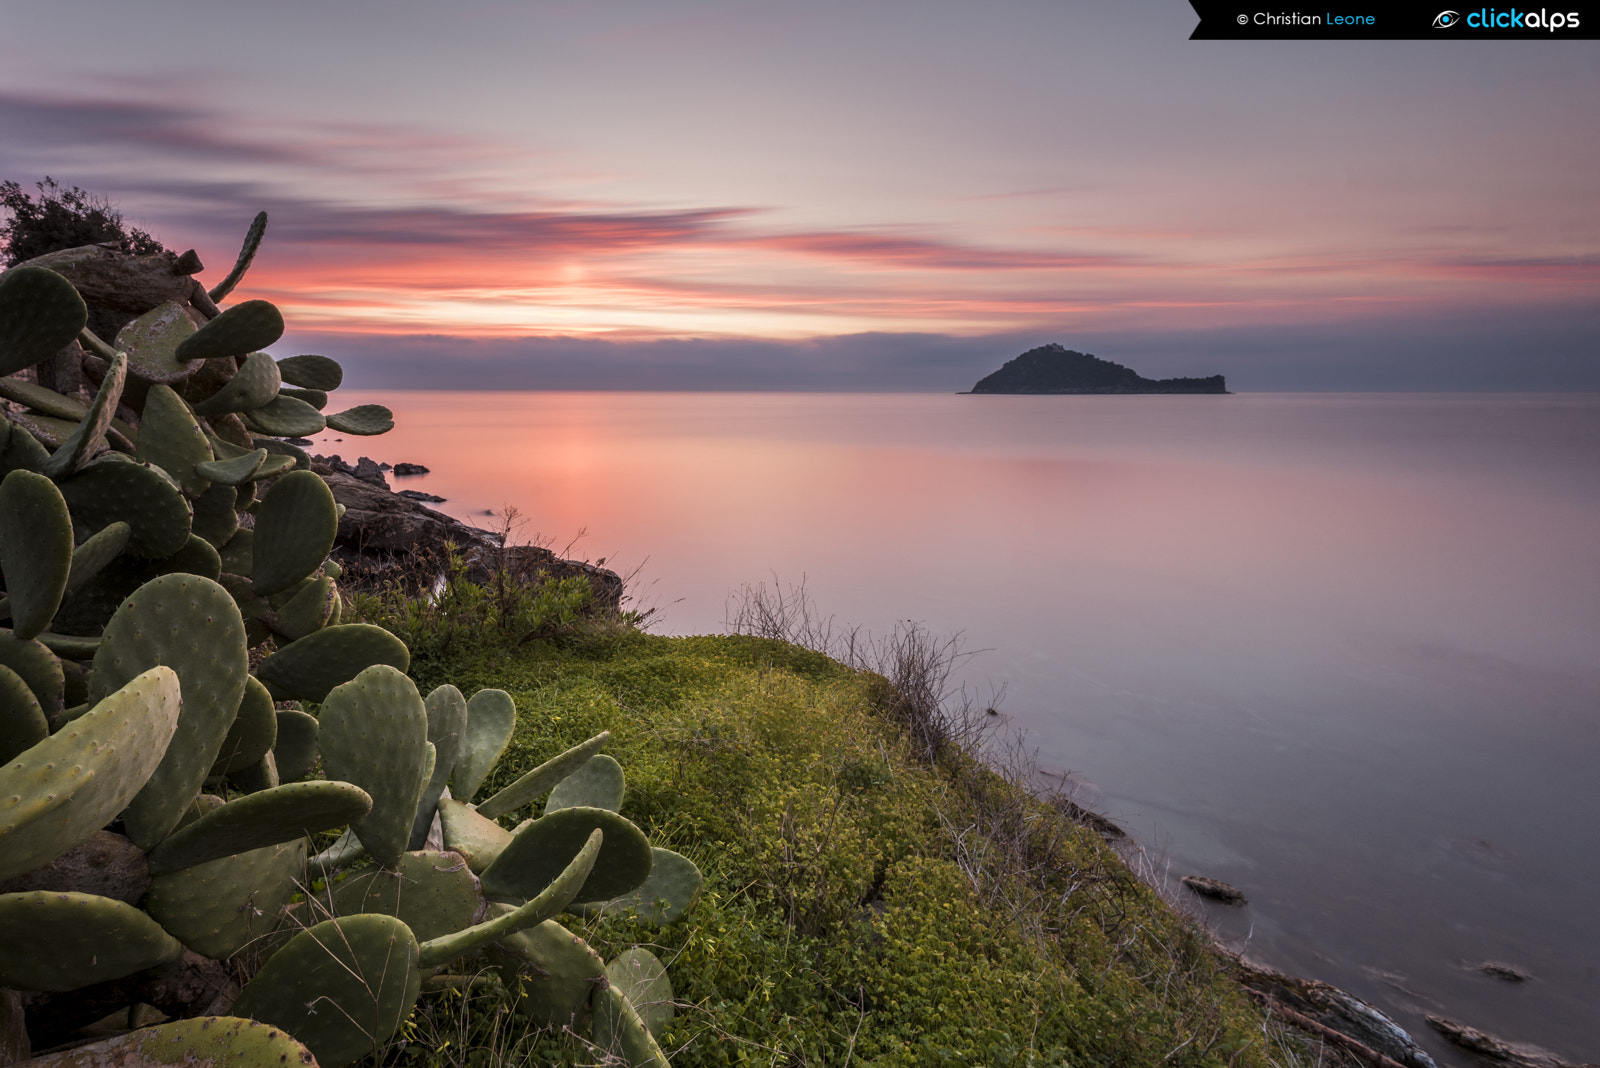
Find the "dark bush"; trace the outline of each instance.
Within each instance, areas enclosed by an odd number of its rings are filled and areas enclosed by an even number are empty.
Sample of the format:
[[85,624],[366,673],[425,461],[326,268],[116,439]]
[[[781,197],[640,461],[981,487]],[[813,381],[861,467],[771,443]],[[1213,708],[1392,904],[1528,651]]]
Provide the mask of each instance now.
[[106,198],[91,194],[76,186],[64,187],[48,176],[36,184],[37,196],[30,195],[15,181],[0,182],[0,204],[7,216],[0,224],[0,247],[4,252],[6,267],[53,251],[112,241],[119,250],[135,254],[165,252],[164,246],[147,232],[125,224],[120,213]]

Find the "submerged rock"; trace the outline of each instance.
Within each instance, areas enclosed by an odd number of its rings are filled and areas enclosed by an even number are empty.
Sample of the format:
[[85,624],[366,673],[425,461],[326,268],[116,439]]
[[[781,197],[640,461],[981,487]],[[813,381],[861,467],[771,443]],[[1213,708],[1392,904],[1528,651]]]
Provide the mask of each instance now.
[[1426,1015],[1427,1023],[1453,1044],[1474,1054],[1479,1058],[1493,1064],[1507,1065],[1511,1068],[1591,1068],[1569,1064],[1549,1051],[1532,1045],[1508,1042],[1471,1027],[1435,1015]]
[[1198,895],[1230,905],[1239,906],[1248,903],[1244,893],[1238,889],[1219,880],[1201,876],[1190,875],[1182,878],[1182,883],[1192,891]]

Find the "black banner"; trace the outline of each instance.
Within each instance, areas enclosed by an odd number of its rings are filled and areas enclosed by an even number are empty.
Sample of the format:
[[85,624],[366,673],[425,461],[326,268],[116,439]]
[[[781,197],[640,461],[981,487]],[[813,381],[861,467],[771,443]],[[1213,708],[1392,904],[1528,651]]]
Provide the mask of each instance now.
[[1503,6],[1451,7],[1449,0],[1339,0],[1310,0],[1300,5],[1262,6],[1262,0],[1189,0],[1200,20],[1190,40],[1301,40],[1334,39],[1463,41],[1468,40],[1593,40],[1600,25],[1600,6],[1557,0],[1539,7]]

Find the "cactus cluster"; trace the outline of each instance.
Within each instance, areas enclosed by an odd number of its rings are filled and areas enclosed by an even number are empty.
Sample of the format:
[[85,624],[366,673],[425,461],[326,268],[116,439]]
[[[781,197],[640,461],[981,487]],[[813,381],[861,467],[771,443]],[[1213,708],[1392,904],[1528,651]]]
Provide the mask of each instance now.
[[[331,427],[350,434],[384,433],[393,420],[377,405],[322,414],[343,372],[326,356],[268,356],[283,330],[281,314],[264,300],[216,308],[248,268],[266,225],[260,215],[226,282],[144,310],[108,344],[86,329],[86,303],[71,280],[74,251],[49,255],[0,273],[0,394],[11,403],[0,429],[0,745],[0,1037],[28,1028],[57,1039],[113,1009],[143,1000],[184,1019],[38,1059],[63,1065],[111,1055],[128,1064],[171,1064],[189,1055],[337,1068],[385,1044],[409,1015],[425,982],[449,983],[449,969],[492,967],[535,1025],[589,1026],[592,1041],[633,1065],[667,1063],[653,1036],[671,1015],[671,989],[659,960],[633,949],[608,965],[556,916],[630,907],[656,923],[673,922],[694,903],[701,875],[687,858],[655,847],[620,811],[626,779],[596,736],[473,804],[512,735],[516,712],[509,694],[442,686],[424,698],[406,674],[408,649],[381,627],[341,621],[340,568],[330,557],[341,509],[291,438]],[[76,397],[47,388],[23,371],[70,350],[97,388]],[[207,976],[226,979],[198,1005],[157,989],[202,985]],[[84,875],[110,853],[123,857],[122,876]],[[509,829],[500,822],[549,794],[542,813]]]

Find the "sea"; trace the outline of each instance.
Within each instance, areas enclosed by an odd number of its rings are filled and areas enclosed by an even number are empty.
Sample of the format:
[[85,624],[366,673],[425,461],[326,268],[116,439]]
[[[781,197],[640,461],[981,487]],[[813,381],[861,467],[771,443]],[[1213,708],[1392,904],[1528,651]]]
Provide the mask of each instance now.
[[[1242,908],[1189,901],[1227,944],[1270,966],[1344,987],[1389,1013],[1444,1065],[1468,1063],[1423,1021],[1428,1013],[1552,1050],[1570,1062],[1600,1058],[1600,394],[1247,393],[1225,396],[1026,396],[820,393],[416,392],[343,390],[335,404],[380,402],[395,410],[397,429],[380,439],[320,434],[314,451],[424,464],[431,473],[391,482],[447,498],[437,509],[488,528],[514,509],[517,536],[617,570],[661,634],[722,633],[745,587],[803,588],[817,612],[867,636],[911,624],[963,643],[960,680],[982,697],[1003,689],[999,710],[1043,768],[1128,831],[1181,898],[1181,875],[1219,878],[1247,894]],[[1511,963],[1532,977],[1513,984],[1482,971],[1484,961]]]

